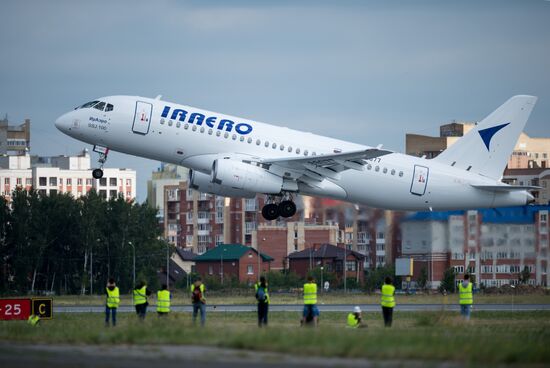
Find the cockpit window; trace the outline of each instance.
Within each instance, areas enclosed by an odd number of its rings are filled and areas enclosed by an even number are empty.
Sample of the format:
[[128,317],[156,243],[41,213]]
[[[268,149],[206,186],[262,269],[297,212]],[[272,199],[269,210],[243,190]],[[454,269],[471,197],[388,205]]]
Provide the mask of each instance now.
[[97,101],[94,101],[88,102],[79,107],[80,108],[89,108],[97,104],[99,101],[95,100]]
[[112,104],[107,104],[105,110],[106,112],[111,111],[113,111],[114,107]]
[[95,109],[99,109],[97,110],[103,111],[106,104],[105,102],[100,102],[94,106]]

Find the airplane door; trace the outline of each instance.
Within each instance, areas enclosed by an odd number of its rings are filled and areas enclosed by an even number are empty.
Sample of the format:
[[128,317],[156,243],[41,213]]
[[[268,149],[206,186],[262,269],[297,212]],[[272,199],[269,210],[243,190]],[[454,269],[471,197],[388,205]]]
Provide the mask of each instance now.
[[412,180],[410,192],[416,195],[421,196],[425,194],[429,173],[429,168],[424,166],[419,165],[415,165],[414,168],[413,178]]
[[146,102],[138,101],[136,103],[135,114],[132,129],[133,132],[139,134],[146,135],[149,130],[152,112],[152,104]]

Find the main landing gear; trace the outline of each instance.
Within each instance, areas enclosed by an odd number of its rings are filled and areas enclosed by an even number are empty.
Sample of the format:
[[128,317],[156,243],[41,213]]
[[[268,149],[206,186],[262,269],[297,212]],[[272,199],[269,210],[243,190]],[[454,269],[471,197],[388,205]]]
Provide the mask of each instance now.
[[268,197],[268,202],[262,209],[262,216],[267,220],[274,220],[279,217],[288,218],[293,216],[296,212],[296,206],[291,197],[290,196],[277,203],[276,203],[272,197]]
[[93,170],[92,173],[93,178],[97,179],[101,179],[103,176],[103,166],[107,159],[108,154],[110,150],[106,147],[95,145],[93,149],[93,151],[98,153],[99,157],[98,161],[100,165],[100,167]]

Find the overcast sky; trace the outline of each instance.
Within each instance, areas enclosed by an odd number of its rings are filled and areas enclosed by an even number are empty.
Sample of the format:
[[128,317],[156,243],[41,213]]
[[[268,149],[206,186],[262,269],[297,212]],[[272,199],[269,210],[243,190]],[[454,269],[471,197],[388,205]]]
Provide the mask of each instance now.
[[[124,94],[154,97],[161,93],[166,100],[269,123],[278,124],[361,143],[403,151],[406,132],[437,135],[440,124],[454,120],[480,120],[514,94],[533,94],[540,98],[525,130],[532,136],[550,136],[550,1],[541,0],[489,1],[193,1],[4,1],[0,5],[0,115],[8,114],[11,123],[18,124],[26,117],[32,120],[31,153],[45,155],[72,154],[87,146],[57,132],[53,124],[55,118],[76,106],[100,96]],[[146,181],[160,163],[111,152],[107,166],[135,168],[138,173],[138,201],[146,200]]]

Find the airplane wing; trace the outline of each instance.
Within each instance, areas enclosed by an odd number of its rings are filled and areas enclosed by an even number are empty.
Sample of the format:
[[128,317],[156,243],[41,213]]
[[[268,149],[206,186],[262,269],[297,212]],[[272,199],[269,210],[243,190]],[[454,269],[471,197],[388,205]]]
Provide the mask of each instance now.
[[291,170],[316,181],[321,181],[328,177],[338,181],[340,177],[339,172],[350,169],[362,171],[367,163],[366,160],[386,155],[394,152],[385,150],[378,148],[369,148],[369,149],[346,152],[304,157],[278,158],[261,160],[261,163],[265,165],[275,165],[282,168]]

